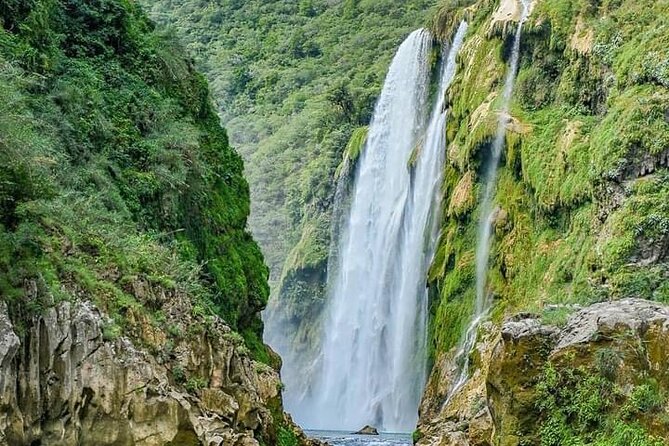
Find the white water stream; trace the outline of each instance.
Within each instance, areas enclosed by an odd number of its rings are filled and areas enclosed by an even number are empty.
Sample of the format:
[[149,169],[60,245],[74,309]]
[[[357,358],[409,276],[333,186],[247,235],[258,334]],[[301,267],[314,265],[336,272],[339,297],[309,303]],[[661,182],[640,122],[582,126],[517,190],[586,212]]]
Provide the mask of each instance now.
[[[455,59],[466,32],[466,23],[458,31],[441,71],[439,97],[428,122],[431,37],[426,30],[413,32],[400,47],[391,65],[370,126],[368,139],[358,164],[350,207],[338,241],[336,267],[332,268],[328,280],[328,305],[324,327],[321,354],[310,389],[289,409],[300,424],[311,429],[356,430],[366,424],[391,432],[411,432],[417,422],[417,410],[425,381],[427,297],[426,274],[433,255],[439,223],[439,209],[445,148],[444,131],[446,116],[444,93],[455,75]],[[408,166],[413,152],[416,156],[414,166]]]
[[530,11],[531,0],[521,0],[522,10],[521,15],[514,38],[511,57],[502,94],[497,131],[491,147],[491,153],[485,173],[485,186],[481,201],[476,258],[476,299],[473,317],[460,343],[456,358],[459,367],[457,379],[450,389],[446,402],[461,388],[468,379],[469,355],[476,342],[478,327],[487,316],[492,304],[490,295],[487,289],[487,276],[489,261],[494,217],[496,212],[493,203],[497,182],[497,176],[501,155],[505,144],[506,130],[510,119],[509,114],[509,109],[519,62],[522,27],[528,16]]

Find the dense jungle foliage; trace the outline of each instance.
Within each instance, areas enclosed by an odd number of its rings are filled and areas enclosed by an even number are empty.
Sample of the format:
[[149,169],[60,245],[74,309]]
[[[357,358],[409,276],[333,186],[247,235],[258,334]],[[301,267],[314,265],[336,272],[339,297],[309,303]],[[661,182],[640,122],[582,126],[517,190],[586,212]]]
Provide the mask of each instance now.
[[[159,0],[145,3],[154,19],[175,29],[195,58],[197,64],[208,76],[223,120],[233,142],[247,162],[252,195],[251,229],[263,250],[271,269],[273,285],[283,276],[289,278],[304,269],[319,273],[325,269],[330,233],[330,218],[335,172],[349,139],[355,130],[368,124],[392,55],[409,32],[422,25],[433,2],[429,0],[303,0],[251,1],[223,0]],[[285,289],[286,294],[299,295],[301,291]],[[301,284],[287,283],[288,287],[300,288]]]
[[[108,336],[122,334],[126,318],[138,312],[149,315],[158,326],[164,318],[159,304],[141,299],[133,292],[136,281],[147,282],[169,292],[188,293],[200,317],[217,314],[246,337],[259,356],[267,357],[259,340],[263,328],[259,315],[268,298],[267,268],[257,245],[246,230],[250,192],[243,174],[243,161],[231,147],[210,99],[207,83],[184,56],[184,49],[173,39],[155,31],[153,25],[134,2],[127,0],[9,0],[0,2],[0,232],[0,293],[18,320],[66,298],[91,298],[112,317]],[[28,289],[31,282],[36,283],[38,290]]]

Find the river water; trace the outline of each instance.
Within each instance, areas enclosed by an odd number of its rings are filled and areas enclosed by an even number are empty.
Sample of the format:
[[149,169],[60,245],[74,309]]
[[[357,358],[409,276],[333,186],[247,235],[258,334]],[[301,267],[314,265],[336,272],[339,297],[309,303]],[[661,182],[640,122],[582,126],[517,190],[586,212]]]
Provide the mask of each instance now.
[[342,432],[314,431],[308,431],[307,435],[312,438],[320,439],[326,442],[331,446],[412,446],[412,438],[410,434],[382,434],[378,436],[360,435],[353,435],[348,433]]

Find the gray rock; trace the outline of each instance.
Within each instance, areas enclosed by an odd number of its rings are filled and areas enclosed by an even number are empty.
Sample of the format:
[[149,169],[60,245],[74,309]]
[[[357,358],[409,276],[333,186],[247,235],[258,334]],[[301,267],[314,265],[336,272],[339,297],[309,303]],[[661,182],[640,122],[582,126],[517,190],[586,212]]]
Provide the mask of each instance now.
[[626,299],[622,300],[595,304],[576,313],[569,319],[567,325],[561,332],[556,350],[563,349],[576,344],[592,342],[596,338],[623,327],[628,330],[638,333],[644,331],[652,324],[661,324],[665,330],[669,330],[669,308],[657,303],[640,299]]
[[501,332],[502,338],[506,341],[516,341],[522,338],[535,336],[546,337],[556,337],[560,330],[556,327],[543,325],[539,319],[534,316],[521,319],[513,318],[504,323]]
[[358,431],[354,433],[357,435],[379,435],[378,430],[371,426],[367,425]]
[[[46,444],[93,446],[116,445],[120,446],[177,444],[236,445],[257,446],[256,434],[271,424],[270,402],[279,398],[279,376],[274,370],[258,366],[225,338],[228,328],[221,324],[218,334],[202,334],[179,341],[177,358],[192,377],[196,373],[209,384],[197,394],[190,393],[170,380],[172,372],[152,355],[138,348],[126,337],[106,341],[102,333],[107,319],[89,302],[63,302],[28,321],[21,339],[17,336],[5,303],[0,303],[0,444],[30,444],[36,441]],[[136,329],[154,336],[156,328],[136,320]],[[184,314],[191,314],[185,303]]]

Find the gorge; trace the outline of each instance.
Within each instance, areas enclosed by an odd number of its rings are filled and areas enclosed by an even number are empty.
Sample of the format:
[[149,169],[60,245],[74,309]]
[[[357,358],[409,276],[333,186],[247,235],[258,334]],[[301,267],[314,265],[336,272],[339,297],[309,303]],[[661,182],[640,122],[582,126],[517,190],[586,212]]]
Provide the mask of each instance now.
[[669,443],[669,4],[664,0],[96,0],[0,0],[0,445],[244,446],[658,446]]

